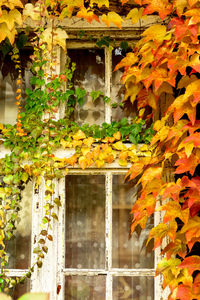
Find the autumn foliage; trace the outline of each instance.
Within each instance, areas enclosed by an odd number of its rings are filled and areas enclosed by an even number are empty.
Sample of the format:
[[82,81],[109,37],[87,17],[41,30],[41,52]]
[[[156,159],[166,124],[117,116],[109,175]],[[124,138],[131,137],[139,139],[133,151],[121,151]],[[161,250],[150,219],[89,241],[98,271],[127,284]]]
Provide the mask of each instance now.
[[[198,1],[145,1],[135,1],[144,7],[143,15],[157,13],[164,23],[153,25],[143,32],[141,40],[137,43],[133,53],[129,53],[116,68],[124,67],[123,79],[132,102],[137,101],[138,110],[151,106],[153,114],[165,95],[171,94],[171,103],[163,117],[155,122],[154,129],[156,133],[150,145],[154,149],[152,157],[148,159],[143,159],[131,168],[128,173],[130,180],[139,176],[139,182],[142,186],[141,195],[133,207],[133,215],[132,232],[138,224],[144,229],[149,216],[156,211],[163,211],[163,221],[150,231],[149,240],[154,239],[155,248],[161,246],[165,240],[166,247],[162,248],[163,260],[158,264],[156,274],[162,273],[164,280],[163,287],[169,286],[171,291],[169,299],[200,299],[199,279],[200,261],[198,244],[200,240],[199,224],[200,220],[199,214],[200,210],[200,184],[199,169],[200,155],[199,148],[200,142],[198,105],[200,100],[199,90],[200,86],[200,63],[199,59],[200,49],[199,41],[200,33],[200,9]],[[166,180],[166,172],[171,173]]]
[[[125,17],[135,23],[140,19],[153,14],[159,16],[158,21],[143,32],[141,38],[136,44],[134,49],[117,65],[115,69],[124,68],[123,79],[126,89],[124,100],[137,105],[139,115],[152,120],[163,101],[168,96],[170,102],[166,111],[162,117],[155,122],[154,127],[156,133],[150,145],[151,156],[144,157],[134,163],[128,172],[126,177],[130,180],[137,178],[141,189],[139,197],[132,209],[133,219],[131,229],[132,233],[138,225],[144,230],[148,219],[156,210],[163,213],[163,221],[150,231],[148,242],[154,238],[154,248],[161,247],[163,256],[157,267],[156,274],[163,274],[163,288],[170,286],[169,300],[185,300],[200,299],[200,258],[199,253],[200,231],[200,176],[199,172],[200,154],[200,122],[199,117],[200,87],[200,2],[196,0],[135,0],[135,4]],[[14,43],[16,32],[16,25],[21,26],[29,16],[36,22],[41,22],[41,17],[57,17],[61,21],[65,18],[77,17],[86,19],[89,23],[93,21],[102,22],[108,26],[115,25],[121,28],[125,20],[120,15],[113,11],[99,13],[103,7],[109,8],[109,0],[92,0],[87,2],[82,0],[48,1],[44,4],[42,0],[24,5],[20,0],[0,0],[0,43],[7,37],[12,45]],[[56,36],[54,42],[65,49],[66,30],[57,27],[54,32]],[[46,28],[41,37],[51,51],[51,29]],[[90,166],[91,155],[88,151],[87,156],[79,156],[79,165],[83,168]],[[72,165],[78,161],[76,156],[69,159]],[[124,0],[120,5],[124,5],[130,1]],[[126,157],[121,154],[122,159],[126,161]],[[109,155],[108,162],[114,161],[112,160]],[[92,153],[92,159],[96,153]]]

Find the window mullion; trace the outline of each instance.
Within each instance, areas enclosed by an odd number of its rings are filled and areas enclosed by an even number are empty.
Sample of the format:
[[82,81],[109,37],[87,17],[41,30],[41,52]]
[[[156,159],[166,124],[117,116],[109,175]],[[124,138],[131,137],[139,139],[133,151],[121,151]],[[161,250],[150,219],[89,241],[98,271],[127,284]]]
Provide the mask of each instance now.
[[[107,46],[105,49],[105,95],[110,98],[111,96],[111,87],[112,69],[112,52]],[[111,123],[111,113],[112,115],[111,103],[105,103],[105,122],[110,123]]]
[[63,271],[65,264],[65,203],[66,199],[65,194],[65,178],[63,178],[59,180],[59,187],[58,185],[59,191],[59,197],[62,205],[59,209],[58,214],[58,232],[57,245],[58,243],[57,252],[57,300],[63,300],[64,298],[65,283],[65,279]]
[[109,172],[106,175],[106,213],[105,211],[106,217],[106,222],[105,220],[106,228],[106,238],[105,236],[106,244],[106,269],[108,272],[106,279],[106,300],[111,300],[112,298],[112,276],[110,272],[112,268],[112,174],[113,173]]
[[[32,211],[32,232],[31,253],[31,266],[35,263],[37,255],[33,253],[34,248],[37,246],[37,241],[40,230],[40,223],[42,219],[43,207],[44,186],[44,183],[42,179],[40,187],[36,187],[36,182],[34,182],[33,186],[33,190]],[[35,267],[33,273],[31,277],[31,292],[38,292],[42,290],[41,281],[42,283],[42,275],[40,271]]]

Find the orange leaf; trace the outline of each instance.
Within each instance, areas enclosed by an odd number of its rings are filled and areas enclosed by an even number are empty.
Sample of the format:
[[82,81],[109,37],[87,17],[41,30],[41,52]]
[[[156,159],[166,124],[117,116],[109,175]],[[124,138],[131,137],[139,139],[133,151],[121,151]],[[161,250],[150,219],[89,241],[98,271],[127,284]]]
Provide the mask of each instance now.
[[194,155],[193,153],[189,156],[191,157],[187,157],[185,153],[183,157],[183,158],[178,159],[175,164],[177,166],[178,166],[175,172],[176,174],[180,174],[183,173],[188,172],[192,175],[194,174],[195,170],[198,165],[200,161],[200,157],[198,155]]
[[98,16],[93,13],[94,12],[87,9],[84,6],[77,14],[76,16],[79,18],[83,18],[87,20],[90,23],[94,20],[98,22],[100,22]]
[[163,222],[166,223],[170,221],[176,219],[174,218],[179,218],[182,222],[186,224],[188,222],[189,214],[189,210],[188,208],[183,210],[179,203],[178,203],[174,201],[169,201],[169,202],[159,208],[158,211],[166,211],[165,215],[163,219]]
[[190,256],[184,259],[179,266],[179,268],[184,269],[182,268],[187,268],[189,272],[189,274],[191,274],[196,270],[200,270],[200,256],[194,255],[192,256]]
[[190,251],[193,246],[194,242],[194,240],[192,241],[193,238],[195,238],[195,242],[197,241],[197,237],[199,242],[200,240],[200,217],[196,216],[194,218],[190,219],[189,219],[188,223],[183,226],[181,230],[181,233],[185,233],[186,238]]
[[172,4],[168,3],[170,2],[166,0],[147,0],[144,2],[148,4],[148,5],[145,9],[143,14],[152,14],[154,12],[158,12],[161,19],[163,20],[166,16],[170,14],[173,8]]

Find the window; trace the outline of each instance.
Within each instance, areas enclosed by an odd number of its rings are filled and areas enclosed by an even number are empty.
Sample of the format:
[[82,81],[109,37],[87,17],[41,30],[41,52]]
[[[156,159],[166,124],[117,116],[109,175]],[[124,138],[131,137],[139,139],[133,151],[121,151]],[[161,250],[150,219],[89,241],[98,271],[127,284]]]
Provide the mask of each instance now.
[[65,267],[63,271],[65,278],[65,299],[117,299],[125,299],[129,300],[138,299],[143,299],[154,300],[154,270],[154,260],[152,252],[148,253],[145,247],[145,242],[149,231],[153,224],[149,224],[146,231],[141,234],[135,232],[129,240],[130,214],[131,207],[137,192],[134,184],[124,183],[124,174],[111,171],[102,171],[101,175],[87,175],[87,172],[83,175],[76,174],[67,176],[66,181],[65,246]]
[[[42,269],[35,270],[27,286],[21,290],[16,290],[15,298],[30,287],[31,291],[46,291],[51,293],[51,300],[156,300],[161,300],[160,290],[161,278],[154,278],[154,270],[157,259],[151,251],[151,243],[146,249],[145,245],[149,230],[159,221],[159,214],[152,218],[144,232],[136,231],[129,240],[129,229],[131,220],[130,211],[135,198],[138,192],[134,183],[124,183],[124,177],[128,168],[119,167],[117,163],[113,163],[102,169],[91,168],[84,171],[77,168],[71,169],[65,178],[55,182],[55,191],[54,198],[59,197],[63,205],[57,212],[60,221],[54,221],[52,234],[54,241],[48,243],[48,253]],[[67,41],[68,55],[77,65],[79,73],[75,75],[75,86],[86,88],[89,93],[93,90],[102,90],[104,94],[115,102],[122,99],[123,87],[119,84],[120,70],[113,74],[113,67],[118,58],[116,50],[111,51],[107,48],[97,48],[95,42],[81,42],[73,41]],[[23,226],[19,224],[19,236],[10,249],[10,257],[17,257],[9,267],[9,273],[14,277],[23,275],[34,260],[33,250],[36,242],[36,237],[41,230],[41,221],[43,214],[45,188],[43,181],[37,190],[30,184],[21,204],[27,206],[27,213]],[[80,124],[109,122],[121,119],[122,113],[119,107],[115,110],[109,103],[105,103],[100,99],[92,105],[91,97],[87,95],[87,100],[83,107],[79,108],[74,117]],[[68,155],[65,150],[59,152],[60,156]],[[118,31],[113,33],[117,37]],[[27,258],[25,263],[23,254]],[[32,211],[30,204],[32,198]]]

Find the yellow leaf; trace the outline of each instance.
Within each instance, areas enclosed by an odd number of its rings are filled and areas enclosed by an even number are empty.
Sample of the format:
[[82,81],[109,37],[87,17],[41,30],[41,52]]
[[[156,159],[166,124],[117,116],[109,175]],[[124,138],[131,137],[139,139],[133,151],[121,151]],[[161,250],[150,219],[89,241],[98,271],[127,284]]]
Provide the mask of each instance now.
[[1,6],[5,6],[7,7],[11,10],[12,10],[16,7],[24,8],[23,7],[23,5],[21,1],[19,0],[0,0],[0,8]]
[[20,12],[16,9],[15,9],[13,10],[12,10],[8,12],[5,10],[2,11],[2,14],[0,18],[0,23],[6,23],[9,30],[11,31],[14,27],[15,23],[19,24],[17,25],[22,25],[22,17]]
[[87,138],[83,140],[83,144],[89,147],[91,147],[91,146],[94,142],[95,141],[93,137],[88,137],[90,138]]
[[110,25],[110,23],[112,23],[118,27],[121,28],[122,26],[122,22],[124,22],[124,21],[117,13],[113,12],[109,12],[106,16],[104,13],[101,19],[103,23],[104,22],[107,26],[108,28]]
[[64,8],[61,13],[61,19],[62,19],[66,16],[70,18],[72,15],[73,11],[75,7],[78,8],[83,8],[84,6],[84,1],[82,0],[63,0],[59,1],[61,2],[61,7],[63,7]]
[[64,148],[71,148],[72,146],[72,142],[66,141],[63,139],[61,139],[60,143],[63,147]]
[[83,144],[82,140],[74,140],[72,143],[72,145],[75,149],[78,145],[78,147],[82,146],[82,142]]
[[81,168],[84,169],[87,167],[87,159],[83,156],[80,157],[78,162]]
[[122,142],[123,141],[119,141],[112,145],[112,147],[117,150],[121,150],[119,151],[124,150],[128,149],[127,148]]
[[187,0],[175,0],[175,5],[178,15],[181,16],[181,13],[182,15],[184,9],[187,5]]
[[95,163],[98,168],[104,167],[102,166],[105,164],[103,160],[96,160]]
[[7,37],[9,40],[11,44],[13,44],[15,39],[15,34],[16,36],[17,32],[14,27],[11,31],[10,31],[6,23],[2,23],[1,25],[0,23],[0,43]]
[[76,140],[85,139],[86,137],[84,132],[80,130],[73,136],[74,140]]
[[48,49],[50,52],[52,48],[52,47],[56,45],[58,45],[62,47],[64,51],[66,48],[66,40],[68,37],[66,31],[60,28],[58,28],[54,29],[54,33],[53,44],[52,46],[52,28],[50,27],[46,29],[45,29],[41,37],[41,40],[46,43],[47,43]]
[[140,84],[136,85],[131,81],[129,81],[126,85],[126,89],[124,97],[124,101],[127,100],[128,97],[130,96],[131,103],[134,103],[135,100],[137,95],[141,89],[143,87]]
[[142,151],[148,151],[148,146],[144,144],[143,146],[142,144],[142,148],[141,146],[139,150]]
[[126,57],[121,60],[119,64],[118,63],[114,70],[115,71],[123,67],[129,67],[136,63],[138,61],[138,57],[132,52],[130,52],[126,54]]
[[144,10],[144,8],[138,8],[140,9],[134,8],[131,10],[130,11],[127,16],[126,19],[131,19],[132,23],[134,24],[138,22],[141,17],[142,19],[142,14]]
[[90,152],[90,148],[86,147],[82,147],[81,150],[81,151],[84,156],[89,152]]
[[158,24],[156,24],[151,26],[142,33],[142,36],[146,36],[145,41],[153,40],[154,41],[161,42],[165,39],[166,35],[166,26]]
[[118,162],[120,166],[122,166],[126,167],[127,165],[127,161],[125,160],[119,159]]

